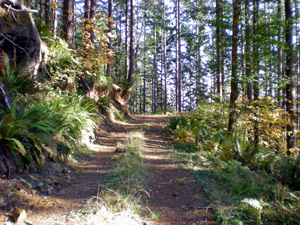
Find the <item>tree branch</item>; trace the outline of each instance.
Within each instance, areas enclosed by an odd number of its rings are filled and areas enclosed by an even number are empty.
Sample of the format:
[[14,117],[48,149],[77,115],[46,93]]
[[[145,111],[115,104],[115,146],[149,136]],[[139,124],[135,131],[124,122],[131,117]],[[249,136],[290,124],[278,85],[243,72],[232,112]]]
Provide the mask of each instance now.
[[34,10],[28,9],[24,8],[26,9],[16,9],[11,7],[10,5],[4,4],[4,5],[6,8],[15,12],[20,12],[20,13],[24,12],[29,13],[38,13],[38,10]]
[[30,57],[25,49],[21,47],[5,36],[4,34],[0,33],[0,35],[11,43],[25,52],[28,57]]

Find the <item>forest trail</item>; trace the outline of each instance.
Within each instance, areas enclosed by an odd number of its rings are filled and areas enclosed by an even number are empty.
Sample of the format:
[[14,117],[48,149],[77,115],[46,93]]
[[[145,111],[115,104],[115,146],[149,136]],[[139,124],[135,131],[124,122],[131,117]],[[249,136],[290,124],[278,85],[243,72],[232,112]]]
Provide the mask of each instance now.
[[145,223],[154,225],[209,224],[211,217],[211,212],[208,208],[208,200],[201,185],[193,178],[192,171],[183,168],[176,160],[167,156],[171,145],[168,141],[168,133],[165,128],[170,118],[169,116],[155,115],[136,115],[130,123],[118,123],[109,128],[109,131],[100,133],[97,141],[101,145],[95,145],[91,154],[83,156],[77,162],[73,164],[70,172],[63,175],[60,179],[65,181],[68,185],[62,185],[58,191],[54,191],[46,196],[41,196],[36,201],[45,201],[44,206],[27,208],[27,224],[72,224],[72,212],[82,209],[87,202],[101,191],[101,188],[104,183],[107,172],[113,168],[114,156],[120,153],[115,152],[118,142],[123,142],[131,131],[142,130],[144,134],[145,144],[145,152],[144,156],[147,172],[144,182],[151,197],[146,204],[150,210],[161,216],[158,220]]

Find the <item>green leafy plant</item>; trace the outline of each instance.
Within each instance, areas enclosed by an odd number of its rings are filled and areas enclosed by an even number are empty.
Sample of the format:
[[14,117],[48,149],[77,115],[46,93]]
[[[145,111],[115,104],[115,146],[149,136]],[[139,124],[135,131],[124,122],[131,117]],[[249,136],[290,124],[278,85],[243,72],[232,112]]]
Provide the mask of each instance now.
[[79,142],[83,130],[92,130],[96,127],[94,113],[97,109],[92,100],[89,100],[82,96],[68,96],[58,95],[55,97],[39,102],[28,101],[22,104],[18,104],[16,98],[11,105],[11,109],[1,112],[0,117],[2,118],[0,126],[0,145],[7,159],[13,161],[19,169],[30,168],[36,168],[37,165],[43,167],[49,157],[56,158],[60,155],[67,156],[74,151]]
[[58,131],[56,136],[61,145],[63,152],[67,155],[76,149],[75,147],[80,139],[82,134],[83,130],[89,131],[93,131],[96,126],[96,119],[95,112],[97,112],[96,106],[93,100],[88,99],[83,96],[73,95],[66,96],[59,93],[53,93],[54,97],[53,96],[44,102],[42,102],[55,112],[59,121],[57,128]]
[[53,155],[53,151],[51,147],[55,145],[51,137],[57,132],[56,128],[58,124],[56,120],[52,116],[53,112],[43,105],[39,104],[31,107],[30,102],[25,102],[18,108],[16,99],[11,105],[11,109],[5,112],[1,112],[2,122],[0,126],[1,144],[2,148],[6,149],[6,155],[8,159],[12,159],[19,167],[21,169],[25,167],[25,165],[34,166],[34,162],[39,164],[41,166],[43,163],[43,157],[48,154]]

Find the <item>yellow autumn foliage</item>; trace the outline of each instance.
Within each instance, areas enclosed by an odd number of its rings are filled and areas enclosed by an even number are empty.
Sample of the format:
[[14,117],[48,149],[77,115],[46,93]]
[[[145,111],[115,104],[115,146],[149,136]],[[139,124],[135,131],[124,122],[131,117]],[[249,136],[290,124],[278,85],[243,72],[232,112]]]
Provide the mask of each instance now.
[[114,24],[114,22],[111,18],[107,18],[104,14],[98,21],[103,21],[105,25],[96,26],[96,21],[88,19],[88,20],[84,19],[81,28],[83,36],[79,51],[81,54],[80,60],[82,64],[86,69],[85,75],[89,77],[89,74],[96,74],[103,73],[104,65],[113,63],[115,55],[113,51],[109,48],[109,41],[114,36],[108,33],[110,24]]
[[[276,149],[276,151],[285,152],[286,150],[286,135],[288,135],[286,131],[286,126],[291,123],[287,115],[285,110],[279,107],[276,101],[269,97],[265,97],[255,101],[252,101],[240,115],[238,124],[236,128],[236,132],[247,134],[248,138],[253,140],[255,133],[255,125],[258,129],[259,142],[259,146]],[[299,134],[299,130],[296,130],[296,134]]]

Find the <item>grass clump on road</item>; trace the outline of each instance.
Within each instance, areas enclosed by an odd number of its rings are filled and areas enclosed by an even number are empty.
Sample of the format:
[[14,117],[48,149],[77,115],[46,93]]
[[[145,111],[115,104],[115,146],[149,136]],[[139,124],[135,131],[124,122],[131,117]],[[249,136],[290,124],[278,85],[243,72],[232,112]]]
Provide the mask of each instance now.
[[107,177],[106,188],[111,188],[127,194],[132,194],[138,189],[142,188],[141,182],[142,183],[146,170],[143,160],[142,156],[144,151],[144,145],[143,134],[140,132],[130,132],[127,139],[122,146],[122,154],[120,158],[116,161],[115,165],[115,169],[109,173]]
[[115,153],[120,155],[115,163],[115,168],[107,175],[104,191],[99,192],[98,196],[89,201],[88,208],[85,212],[77,213],[74,220],[78,222],[82,221],[86,224],[92,225],[97,224],[117,225],[121,224],[128,225],[143,224],[145,220],[139,215],[141,211],[145,211],[142,206],[141,202],[141,198],[145,196],[150,197],[147,191],[143,189],[143,178],[146,172],[142,157],[144,150],[144,145],[143,134],[140,132],[130,132],[127,139],[122,145],[122,151],[119,153]]

